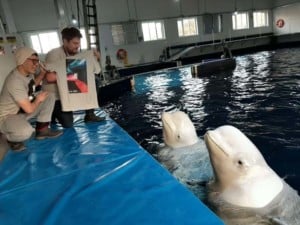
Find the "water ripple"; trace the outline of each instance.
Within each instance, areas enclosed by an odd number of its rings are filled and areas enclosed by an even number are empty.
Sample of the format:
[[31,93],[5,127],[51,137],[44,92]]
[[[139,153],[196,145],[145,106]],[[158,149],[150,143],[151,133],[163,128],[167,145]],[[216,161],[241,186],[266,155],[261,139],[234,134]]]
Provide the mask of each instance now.
[[226,72],[202,78],[192,78],[190,67],[168,70],[135,76],[136,88],[136,93],[127,93],[104,107],[115,120],[147,150],[151,153],[155,152],[155,147],[162,143],[161,116],[162,111],[173,106],[187,113],[195,125],[198,135],[202,136],[207,130],[226,124],[231,124],[242,130],[257,146],[261,150],[267,161],[276,172],[283,177],[286,176],[288,181],[292,186],[300,191],[300,167],[298,166],[300,157],[300,48],[282,49],[274,51],[264,51],[236,57],[237,63],[236,69],[232,72]]

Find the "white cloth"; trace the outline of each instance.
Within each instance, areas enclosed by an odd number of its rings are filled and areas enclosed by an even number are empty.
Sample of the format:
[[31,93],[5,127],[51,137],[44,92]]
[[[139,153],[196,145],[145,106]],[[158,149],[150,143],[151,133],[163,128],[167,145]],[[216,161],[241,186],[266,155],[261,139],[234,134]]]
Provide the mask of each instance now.
[[61,102],[63,111],[71,111],[91,109],[95,108],[99,108],[94,75],[94,56],[92,51],[87,51],[76,54],[75,56],[64,57],[64,59],[60,59],[54,62],[47,63],[47,69],[52,71],[56,71],[57,75],[57,84],[59,95]]

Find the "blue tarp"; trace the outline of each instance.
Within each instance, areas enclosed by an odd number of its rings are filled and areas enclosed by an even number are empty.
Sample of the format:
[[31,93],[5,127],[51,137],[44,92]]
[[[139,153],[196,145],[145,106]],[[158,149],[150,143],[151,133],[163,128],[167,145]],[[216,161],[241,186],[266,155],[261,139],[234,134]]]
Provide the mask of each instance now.
[[148,153],[141,147],[121,128],[112,119],[96,124],[85,124],[82,120],[82,115],[79,115],[74,128],[65,130],[63,135],[57,138],[39,141],[33,139],[26,142],[27,148],[24,152],[18,153],[9,151],[1,163],[0,168],[0,225],[42,225],[82,225],[130,225],[141,224],[145,225],[198,224],[223,224],[220,220],[199,200],[173,177]]

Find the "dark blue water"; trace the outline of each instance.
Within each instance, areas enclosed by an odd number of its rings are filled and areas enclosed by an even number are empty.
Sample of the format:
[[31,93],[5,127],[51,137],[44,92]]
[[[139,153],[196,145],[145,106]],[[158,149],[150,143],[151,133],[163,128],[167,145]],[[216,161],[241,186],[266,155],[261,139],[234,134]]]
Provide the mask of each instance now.
[[236,57],[237,61],[237,67],[233,72],[221,73],[201,78],[191,78],[190,67],[168,70],[135,76],[136,88],[136,93],[128,93],[104,107],[113,119],[122,127],[139,143],[153,155],[158,144],[162,143],[162,128],[160,116],[163,110],[169,107],[175,107],[188,113],[196,128],[199,136],[203,136],[207,129],[212,129],[225,124],[234,125],[247,135],[261,151],[269,165],[294,188],[300,192],[300,68],[300,48],[282,49],[274,51],[265,51]]

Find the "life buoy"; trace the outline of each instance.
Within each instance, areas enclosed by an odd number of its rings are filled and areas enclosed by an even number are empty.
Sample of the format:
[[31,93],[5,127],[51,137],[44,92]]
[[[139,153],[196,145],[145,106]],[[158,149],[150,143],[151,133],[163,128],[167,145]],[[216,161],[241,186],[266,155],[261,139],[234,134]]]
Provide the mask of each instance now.
[[127,51],[124,49],[119,49],[116,54],[117,59],[120,60],[124,60],[127,56]]
[[282,28],[283,27],[285,23],[283,19],[278,19],[276,23],[276,26],[280,28]]

